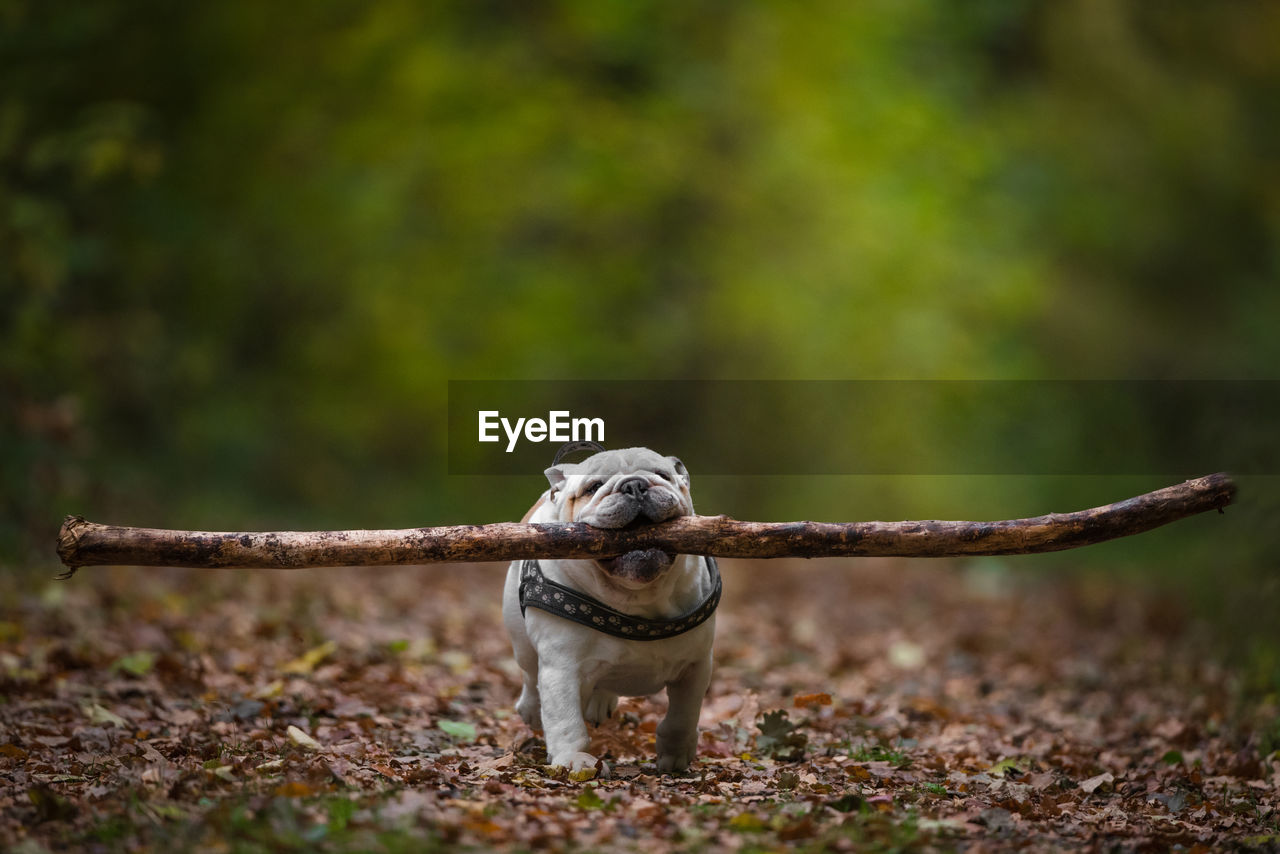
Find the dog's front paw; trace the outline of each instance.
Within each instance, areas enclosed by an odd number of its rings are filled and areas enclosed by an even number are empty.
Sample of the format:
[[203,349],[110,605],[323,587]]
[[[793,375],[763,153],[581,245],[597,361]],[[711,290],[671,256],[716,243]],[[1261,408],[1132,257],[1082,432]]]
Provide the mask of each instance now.
[[[571,775],[579,775],[589,772],[594,776],[597,772],[602,776],[606,776],[608,772],[608,767],[605,763],[588,753],[579,751],[552,757],[550,764],[555,767],[562,767],[568,770]],[[584,776],[579,779],[590,779],[590,777]]]

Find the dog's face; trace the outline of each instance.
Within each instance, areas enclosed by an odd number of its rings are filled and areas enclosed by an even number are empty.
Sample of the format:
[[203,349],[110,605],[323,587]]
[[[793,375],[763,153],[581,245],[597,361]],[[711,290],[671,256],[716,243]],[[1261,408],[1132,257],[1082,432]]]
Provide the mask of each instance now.
[[[640,524],[651,524],[693,513],[688,474],[680,460],[672,456],[663,456],[644,447],[600,452],[579,463],[554,466],[545,472],[551,487],[546,500],[553,505],[558,522],[582,522],[600,528],[617,529]],[[652,583],[671,566],[675,556],[655,549],[634,552],[597,562],[603,572],[626,587],[641,587]]]

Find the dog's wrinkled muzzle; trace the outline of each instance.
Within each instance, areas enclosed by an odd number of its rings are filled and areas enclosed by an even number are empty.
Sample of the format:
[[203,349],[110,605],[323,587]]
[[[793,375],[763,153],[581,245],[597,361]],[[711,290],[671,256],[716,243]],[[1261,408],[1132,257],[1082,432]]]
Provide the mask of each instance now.
[[662,522],[681,514],[680,498],[667,488],[651,488],[642,477],[631,477],[619,484],[611,494],[602,498],[587,516],[580,520],[599,528],[620,529],[634,524],[655,523]]

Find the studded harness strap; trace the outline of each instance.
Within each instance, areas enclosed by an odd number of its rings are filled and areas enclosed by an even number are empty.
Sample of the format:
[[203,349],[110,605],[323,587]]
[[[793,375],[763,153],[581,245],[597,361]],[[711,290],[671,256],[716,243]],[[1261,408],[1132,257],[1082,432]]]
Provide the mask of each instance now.
[[530,606],[619,638],[645,641],[666,639],[680,635],[700,625],[712,616],[721,598],[722,583],[715,557],[705,556],[712,583],[712,590],[699,606],[676,619],[653,619],[637,617],[620,612],[594,598],[546,578],[536,560],[526,560],[522,563],[519,596],[522,616]]

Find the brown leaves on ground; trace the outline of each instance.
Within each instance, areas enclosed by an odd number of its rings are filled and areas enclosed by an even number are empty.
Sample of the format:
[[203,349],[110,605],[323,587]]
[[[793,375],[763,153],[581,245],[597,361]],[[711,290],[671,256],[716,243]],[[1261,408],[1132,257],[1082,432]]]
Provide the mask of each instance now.
[[718,619],[717,672],[704,708],[699,762],[685,776],[661,776],[654,768],[654,734],[663,699],[624,699],[615,720],[595,732],[594,752],[607,758],[611,775],[582,784],[544,767],[545,751],[512,711],[519,680],[498,615],[503,571],[499,566],[316,570],[305,573],[85,570],[72,583],[6,591],[0,634],[0,848],[30,851],[76,847],[127,850],[415,850],[432,844],[514,849],[579,847],[605,851],[680,848],[826,849],[1076,847],[1146,849],[1275,846],[1280,826],[1280,758],[1262,755],[1247,725],[1276,711],[1233,709],[1230,674],[1213,664],[1169,615],[1130,593],[1079,582],[1015,582],[995,565],[857,561],[725,563],[726,595]]

